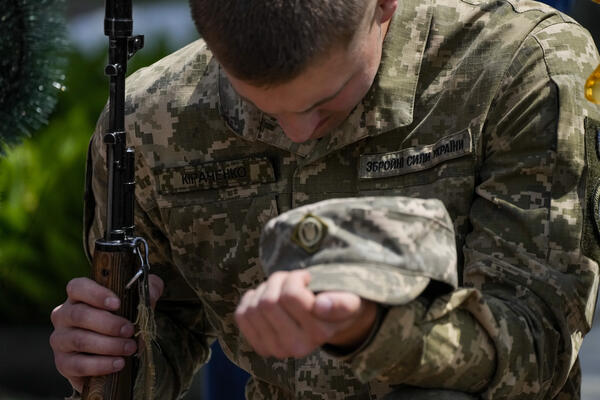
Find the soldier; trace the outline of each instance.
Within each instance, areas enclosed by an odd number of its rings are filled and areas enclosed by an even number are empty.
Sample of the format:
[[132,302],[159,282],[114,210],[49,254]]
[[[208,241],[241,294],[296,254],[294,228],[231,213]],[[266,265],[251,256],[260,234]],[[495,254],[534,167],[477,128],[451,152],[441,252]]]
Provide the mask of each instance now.
[[[249,399],[370,399],[389,398],[578,399],[581,375],[577,355],[582,339],[591,326],[598,281],[598,198],[600,113],[583,98],[584,80],[598,63],[598,53],[587,32],[568,17],[541,3],[513,0],[303,0],[264,0],[259,2],[191,0],[192,14],[203,39],[191,44],[129,78],[126,127],[137,154],[136,227],[152,246],[152,296],[156,303],[158,334],[155,350],[157,399],[176,398],[186,391],[195,372],[209,358],[209,344],[217,339],[228,357],[252,375],[245,392]],[[58,370],[79,390],[84,376],[100,375],[120,370],[124,356],[136,352],[133,324],[110,314],[120,302],[111,293],[83,277],[67,285],[68,299],[51,314],[55,329],[51,339]],[[85,234],[87,252],[105,229],[106,165],[102,137],[108,117],[103,112],[90,145]],[[399,242],[398,221],[412,221],[423,207],[398,209],[399,197],[441,200],[452,222],[455,246],[419,247],[430,233],[448,229],[441,213],[411,242]],[[390,264],[401,269],[420,261],[428,269],[432,255],[448,254],[450,248],[457,257],[458,287],[451,289],[435,280],[405,285],[397,270],[388,275]],[[265,229],[259,258],[259,238],[264,225],[276,217]],[[404,262],[388,262],[400,254],[407,255]]]

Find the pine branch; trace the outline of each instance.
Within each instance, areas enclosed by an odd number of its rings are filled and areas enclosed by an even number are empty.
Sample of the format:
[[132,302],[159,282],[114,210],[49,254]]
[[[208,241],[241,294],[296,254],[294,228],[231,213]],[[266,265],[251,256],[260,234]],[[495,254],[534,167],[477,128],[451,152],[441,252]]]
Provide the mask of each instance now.
[[55,106],[58,93],[64,90],[63,82],[65,77],[62,71],[66,63],[65,52],[66,46],[64,12],[64,0],[0,0],[0,75],[0,156],[7,145],[15,145],[48,122],[48,117]]

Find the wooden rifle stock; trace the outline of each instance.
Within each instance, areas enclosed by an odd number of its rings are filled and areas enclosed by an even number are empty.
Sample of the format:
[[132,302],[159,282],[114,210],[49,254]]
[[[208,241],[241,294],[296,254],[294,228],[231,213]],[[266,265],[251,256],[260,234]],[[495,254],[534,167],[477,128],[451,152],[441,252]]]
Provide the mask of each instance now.
[[[95,244],[95,249],[92,266],[92,279],[113,291],[121,300],[121,305],[116,314],[121,316],[131,321],[135,321],[137,312],[138,292],[136,285],[130,289],[125,288],[127,283],[137,270],[137,262],[131,245],[127,243],[117,244],[98,240]],[[127,400],[133,398],[133,390],[135,379],[135,368],[134,364],[136,360],[132,357],[126,357],[125,367],[119,372],[104,376],[86,378],[82,395],[83,400]]]

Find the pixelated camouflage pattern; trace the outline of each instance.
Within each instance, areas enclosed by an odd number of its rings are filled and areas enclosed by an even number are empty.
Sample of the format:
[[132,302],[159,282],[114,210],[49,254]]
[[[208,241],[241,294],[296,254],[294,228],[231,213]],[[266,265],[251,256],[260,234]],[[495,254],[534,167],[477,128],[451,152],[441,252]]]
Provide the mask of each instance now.
[[[585,79],[600,61],[590,36],[569,18],[537,2],[509,0],[401,0],[386,39],[380,69],[371,90],[344,123],[327,137],[298,145],[288,140],[275,122],[239,98],[201,40],[194,43],[128,78],[126,126],[130,144],[137,148],[136,229],[150,241],[153,270],[167,282],[164,297],[157,306],[159,333],[157,399],[175,398],[185,391],[195,371],[209,358],[209,344],[217,338],[229,358],[253,375],[246,389],[249,399],[379,399],[404,385],[475,392],[482,399],[579,399],[580,371],[576,356],[584,334],[590,329],[598,283],[598,241],[593,222],[592,198],[600,172],[595,140],[599,111],[582,97]],[[444,296],[432,296],[389,309],[377,334],[358,355],[346,363],[320,350],[300,360],[262,359],[241,339],[232,315],[243,293],[266,279],[257,256],[261,228],[272,218],[291,209],[327,199],[365,196],[435,198],[443,202],[454,224],[460,288]],[[380,155],[433,145],[454,134],[467,131],[472,139],[472,152],[411,173],[361,180],[359,168],[361,156]],[[187,190],[160,190],[161,176],[190,168],[199,168],[255,158],[268,160],[276,177],[273,182],[264,161],[255,165],[267,179],[229,182],[225,185],[189,186]],[[92,141],[89,162],[93,169],[86,195],[86,243],[90,248],[103,231],[106,197],[105,151],[101,139],[107,121],[104,113]]]
[[[259,248],[260,261],[267,276],[278,270],[307,269],[311,274],[310,289],[316,292],[327,291],[350,291],[366,299],[391,306],[406,304],[419,296],[432,279],[447,285],[449,290],[457,288],[456,252],[452,222],[440,200],[430,200],[402,197],[363,197],[327,200],[293,209],[269,221],[265,226],[261,236]],[[315,252],[310,252],[293,239],[296,229],[305,227],[306,216],[323,226],[322,237]]]

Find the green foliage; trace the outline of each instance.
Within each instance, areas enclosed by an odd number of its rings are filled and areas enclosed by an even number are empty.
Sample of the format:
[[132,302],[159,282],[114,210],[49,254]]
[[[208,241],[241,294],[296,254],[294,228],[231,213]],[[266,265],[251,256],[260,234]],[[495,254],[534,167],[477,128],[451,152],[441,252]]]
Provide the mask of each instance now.
[[[86,57],[72,51],[68,56],[69,64],[66,75],[66,90],[59,95],[57,107],[48,125],[18,147],[11,149],[5,149],[6,157],[0,159],[0,319],[3,323],[46,322],[52,308],[65,300],[65,284],[74,276],[87,276],[89,272],[82,245],[82,207],[85,161],[88,141],[100,112],[105,105],[108,94],[108,81],[103,72],[107,56],[103,50],[94,56]],[[130,65],[130,71],[153,62],[166,54],[167,50],[164,43],[140,51]]]

